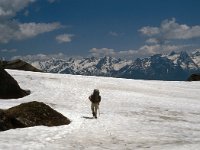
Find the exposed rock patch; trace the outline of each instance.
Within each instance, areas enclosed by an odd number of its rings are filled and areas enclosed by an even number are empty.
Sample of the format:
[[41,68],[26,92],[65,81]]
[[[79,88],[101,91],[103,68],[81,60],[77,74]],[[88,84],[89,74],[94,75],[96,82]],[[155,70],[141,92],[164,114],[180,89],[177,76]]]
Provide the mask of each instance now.
[[42,125],[47,126],[54,126],[67,125],[71,122],[70,121],[67,117],[64,116],[60,113],[56,111],[49,106],[41,102],[38,102],[34,101],[32,102],[24,103],[6,110],[0,110],[0,131],[4,131],[6,130],[18,128],[22,128],[36,126]]
[[25,96],[30,94],[30,91],[28,91],[21,89],[16,80],[8,73],[2,68],[0,66],[0,99],[6,99],[17,98],[21,98]]
[[188,79],[188,81],[200,81],[200,74],[192,74]]

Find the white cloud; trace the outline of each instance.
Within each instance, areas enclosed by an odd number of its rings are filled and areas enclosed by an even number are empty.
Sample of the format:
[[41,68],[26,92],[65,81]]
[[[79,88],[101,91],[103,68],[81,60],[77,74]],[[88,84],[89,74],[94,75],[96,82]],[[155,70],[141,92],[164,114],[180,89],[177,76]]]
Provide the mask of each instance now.
[[0,23],[0,43],[7,43],[12,40],[21,40],[34,37],[38,35],[43,33],[48,32],[61,28],[61,27],[60,23],[33,23],[35,22],[29,23],[22,23],[24,24],[14,21],[7,21],[3,23]]
[[111,56],[115,55],[115,50],[114,49],[104,48],[94,48],[90,49],[90,54],[91,52],[93,56],[98,57],[107,56]]
[[186,50],[186,48],[191,49],[195,48],[194,47],[194,44],[193,46],[188,44],[189,45],[182,45],[170,44],[173,43],[177,43],[177,40],[186,40],[194,38],[200,38],[200,27],[199,25],[193,26],[189,26],[185,24],[181,24],[177,23],[175,18],[170,19],[172,20],[166,20],[162,21],[159,27],[151,27],[149,26],[141,28],[139,31],[140,32],[144,35],[148,37],[148,38],[146,41],[147,44],[143,46],[138,49],[138,54],[145,55],[152,55],[158,53],[164,53],[166,54],[172,52],[170,51],[175,51]]
[[99,57],[107,56],[116,57],[123,57],[130,56],[130,53],[131,55],[135,52],[131,50],[127,51],[121,51],[117,52],[116,50],[108,48],[93,48],[88,52],[90,52],[92,56]]
[[154,38],[150,38],[146,40],[146,43],[153,44],[155,44],[159,43],[158,39]]
[[164,37],[167,39],[189,39],[193,38],[200,37],[200,26],[196,25],[197,26],[191,26],[191,27],[187,25],[183,24],[178,24],[175,19],[171,19],[173,20],[166,20],[162,22],[160,29],[161,33],[164,33]]
[[16,13],[20,11],[26,7],[31,3],[37,1],[35,0],[1,0],[0,3],[0,43],[7,43],[11,41],[12,40],[21,40],[34,37],[43,33],[49,32],[53,31],[62,27],[62,25],[61,24],[57,22],[49,23],[37,23],[33,22],[27,23],[20,23],[20,22],[13,19],[16,15]]
[[17,49],[1,49],[0,52],[10,53],[17,52]]
[[33,37],[38,35],[39,34],[52,31],[57,29],[61,28],[60,22],[59,24],[58,22],[52,23],[37,23],[31,22],[33,23],[29,23],[19,24],[19,29],[18,33],[19,32],[17,36],[18,36],[18,39],[21,39]]
[[135,50],[117,51],[113,49],[107,48],[93,48],[90,50],[90,54],[91,52],[92,56],[99,57],[107,56],[119,58],[134,59],[136,54],[139,53]]
[[190,46],[191,45],[166,45],[156,44],[154,45],[144,45],[139,48],[140,49],[130,50],[124,50],[118,51],[113,49],[105,48],[92,48],[90,51],[91,55],[97,57],[109,56],[118,58],[133,59],[139,58],[141,57],[145,57],[160,53],[164,54],[168,54],[172,51],[180,51]]
[[112,31],[111,31],[110,30],[109,35],[116,37],[120,35],[116,32]]
[[56,35],[56,39],[58,43],[64,43],[71,42],[72,41],[72,37],[74,37],[74,35],[72,34],[62,34],[57,36]]
[[145,35],[150,36],[158,34],[160,31],[158,27],[152,27],[146,26],[148,27],[144,27],[139,30],[139,32],[140,32]]
[[28,6],[28,4],[37,1],[35,0],[1,0],[0,3],[0,19],[4,19],[14,17],[16,14],[18,12],[24,8]]
[[19,59],[29,62],[40,61],[44,61],[48,60],[52,58],[61,59],[65,59],[69,58],[64,54],[62,53],[58,53],[56,54],[47,54],[49,55],[43,54],[30,55],[22,56],[15,56],[10,59],[13,60]]
[[157,44],[155,45],[145,45],[139,48],[138,53],[141,55],[152,55],[158,53],[160,53],[161,49],[161,45]]
[[168,54],[172,51],[181,51],[186,48],[190,47],[190,45],[172,45],[166,44],[164,45],[160,44],[157,44],[153,45],[145,45],[139,48],[138,50],[138,54],[141,56],[148,56],[156,54]]
[[193,26],[189,26],[185,24],[180,24],[176,22],[175,18],[170,19],[172,20],[165,20],[161,23],[160,27],[151,27],[149,26],[141,28],[139,31],[140,32],[144,35],[155,38],[157,38],[157,40],[172,40],[179,39],[177,40],[186,39],[190,39],[200,37],[200,27],[199,25]]

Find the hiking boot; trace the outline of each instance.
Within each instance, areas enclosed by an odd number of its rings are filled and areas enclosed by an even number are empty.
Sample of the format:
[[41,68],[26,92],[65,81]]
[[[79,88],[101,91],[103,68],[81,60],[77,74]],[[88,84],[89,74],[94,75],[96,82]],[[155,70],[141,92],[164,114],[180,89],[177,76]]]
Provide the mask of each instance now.
[[94,112],[92,113],[93,115],[94,118],[96,116]]
[[97,114],[95,113],[94,117],[97,118]]

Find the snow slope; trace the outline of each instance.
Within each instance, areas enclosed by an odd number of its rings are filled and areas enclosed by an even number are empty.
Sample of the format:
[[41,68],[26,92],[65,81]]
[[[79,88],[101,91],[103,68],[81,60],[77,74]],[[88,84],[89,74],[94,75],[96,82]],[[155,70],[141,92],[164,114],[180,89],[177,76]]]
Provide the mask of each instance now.
[[[19,83],[22,88],[31,90],[32,94],[26,97],[16,100],[0,100],[0,108],[5,109],[19,104],[23,102],[36,101],[41,101],[47,104],[72,120],[70,125],[55,127],[50,127],[40,126],[20,129],[10,130],[4,132],[0,132],[0,149],[5,150],[71,150],[78,149],[82,150],[86,149],[88,150],[117,149],[121,150],[144,149],[177,149],[194,150],[200,148],[200,101],[199,96],[200,86],[200,82],[183,82],[149,81],[113,78],[81,76],[76,75],[56,74],[27,72],[21,71],[7,70]],[[96,119],[89,119],[92,115],[90,109],[90,104],[88,97],[92,92],[94,88],[98,88],[102,97],[100,108],[101,115]]]

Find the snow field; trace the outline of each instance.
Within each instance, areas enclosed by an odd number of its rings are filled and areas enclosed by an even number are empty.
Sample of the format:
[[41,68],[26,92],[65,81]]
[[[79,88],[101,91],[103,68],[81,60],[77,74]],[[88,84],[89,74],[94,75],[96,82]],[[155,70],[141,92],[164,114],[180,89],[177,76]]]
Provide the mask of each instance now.
[[[0,149],[16,149],[23,150],[56,149],[60,150],[69,149],[92,150],[113,149],[127,150],[138,149],[193,149],[198,149],[200,145],[200,101],[199,96],[200,86],[199,82],[177,82],[155,81],[134,80],[99,77],[79,76],[58,74],[38,73],[11,70],[7,70],[18,82],[23,89],[30,89],[32,93],[28,96],[20,99],[4,100],[0,101],[1,108],[6,109],[24,102],[35,101],[40,101],[47,104],[67,117],[73,122],[69,125],[56,127],[49,127],[39,126],[35,127],[11,130],[0,132]],[[91,119],[92,116],[90,108],[90,103],[88,99],[94,88],[98,88],[102,97],[102,101],[100,105],[100,117],[97,119]]]

